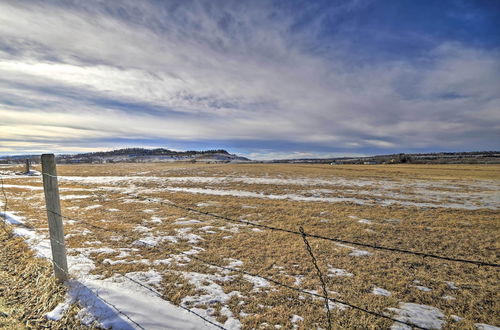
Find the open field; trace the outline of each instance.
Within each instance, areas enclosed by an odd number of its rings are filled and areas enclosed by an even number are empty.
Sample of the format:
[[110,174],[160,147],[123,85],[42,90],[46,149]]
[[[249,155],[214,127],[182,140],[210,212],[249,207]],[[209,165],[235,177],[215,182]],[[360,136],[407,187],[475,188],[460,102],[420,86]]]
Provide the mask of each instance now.
[[[327,320],[322,299],[280,287],[262,279],[207,265],[198,259],[267,277],[285,284],[322,295],[320,281],[300,236],[237,223],[172,206],[171,203],[230,218],[297,231],[301,225],[307,233],[353,241],[458,258],[499,264],[500,186],[500,165],[357,165],[233,164],[207,165],[206,164],[162,164],[60,165],[58,171],[67,247],[71,257],[70,272],[79,278],[87,277],[94,281],[124,282],[117,274],[126,274],[139,282],[156,290],[173,303],[193,310],[226,328],[263,329],[303,329],[326,328]],[[477,324],[500,326],[499,268],[364,248],[309,237],[312,250],[324,275],[330,297],[427,328],[481,328]],[[7,209],[23,220],[23,230],[34,230],[30,243],[41,250],[48,231],[40,176],[19,176],[12,173],[22,169],[3,165],[0,169],[7,198]],[[333,328],[385,328],[404,329],[404,325],[331,302]]]

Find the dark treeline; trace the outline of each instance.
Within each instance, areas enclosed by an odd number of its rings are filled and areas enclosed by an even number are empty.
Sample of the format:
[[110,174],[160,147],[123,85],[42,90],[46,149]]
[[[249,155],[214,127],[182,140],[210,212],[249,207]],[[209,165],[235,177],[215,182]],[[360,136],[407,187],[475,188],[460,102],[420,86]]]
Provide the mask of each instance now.
[[175,151],[167,149],[161,148],[154,149],[136,148],[125,148],[111,151],[99,152],[95,152],[72,155],[66,155],[71,158],[86,157],[95,157],[118,156],[156,156],[154,155],[163,156],[187,156],[191,155],[212,154],[229,154],[226,150],[220,149],[197,151],[190,150],[188,151]]

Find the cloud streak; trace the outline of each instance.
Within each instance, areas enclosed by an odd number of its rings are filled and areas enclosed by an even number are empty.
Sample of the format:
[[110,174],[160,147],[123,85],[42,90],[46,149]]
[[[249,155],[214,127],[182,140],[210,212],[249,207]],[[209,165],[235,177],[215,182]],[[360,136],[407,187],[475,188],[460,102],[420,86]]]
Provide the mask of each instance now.
[[[355,14],[371,3],[367,1],[349,5],[341,2],[312,17],[265,2],[167,2],[161,5],[150,2],[17,2],[0,3],[0,139],[3,152],[14,152],[24,143],[23,151],[42,146],[54,151],[84,148],[101,147],[104,140],[160,140],[181,145],[185,142],[218,145],[233,141],[234,145],[247,143],[244,152],[260,154],[270,143],[276,147],[269,153],[282,153],[275,140],[303,146],[294,152],[340,152],[360,153],[412,149],[492,149],[498,146],[500,127],[500,55],[498,50],[469,47],[463,43],[448,41],[440,43],[412,58],[379,60],[363,63],[350,58],[346,44],[350,34],[341,32],[329,40],[322,37],[325,21]],[[339,32],[348,28],[340,25]]]

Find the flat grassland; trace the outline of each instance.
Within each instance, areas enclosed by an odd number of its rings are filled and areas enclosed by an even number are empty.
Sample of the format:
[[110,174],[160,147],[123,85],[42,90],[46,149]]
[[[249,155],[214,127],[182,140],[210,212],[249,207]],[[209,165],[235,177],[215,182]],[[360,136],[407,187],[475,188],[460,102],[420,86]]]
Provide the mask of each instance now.
[[[262,279],[207,265],[198,259],[264,276],[285,284],[322,295],[321,285],[301,236],[237,223],[172,206],[174,204],[234,219],[297,231],[302,226],[307,233],[353,241],[462,259],[499,263],[500,165],[338,165],[266,164],[179,164],[139,164],[59,165],[58,170],[67,246],[70,255],[84,254],[94,262],[87,272],[107,278],[117,274],[144,274],[144,283],[153,287],[174,303],[194,310],[225,327],[252,329],[296,328],[301,329],[326,328],[327,321],[323,299],[278,286]],[[330,297],[379,313],[426,327],[473,329],[480,323],[500,326],[499,268],[378,250],[312,238],[308,239],[323,274]],[[10,175],[3,179],[9,208],[26,219],[26,223],[42,234],[48,232],[40,177]],[[395,322],[331,302],[333,328],[389,328]],[[20,169],[1,167],[4,173]]]

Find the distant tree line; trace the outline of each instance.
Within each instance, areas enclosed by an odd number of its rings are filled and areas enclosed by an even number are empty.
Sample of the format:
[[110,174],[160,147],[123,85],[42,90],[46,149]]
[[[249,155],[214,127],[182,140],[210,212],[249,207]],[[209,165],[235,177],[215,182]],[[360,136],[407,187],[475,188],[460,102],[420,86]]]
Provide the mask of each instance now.
[[85,153],[73,155],[61,155],[60,158],[90,158],[99,157],[122,156],[185,156],[207,154],[229,154],[226,150],[222,149],[215,149],[200,151],[188,150],[190,151],[175,151],[167,149],[161,148],[154,149],[134,148],[126,148],[110,151]]

